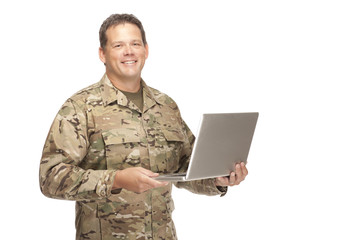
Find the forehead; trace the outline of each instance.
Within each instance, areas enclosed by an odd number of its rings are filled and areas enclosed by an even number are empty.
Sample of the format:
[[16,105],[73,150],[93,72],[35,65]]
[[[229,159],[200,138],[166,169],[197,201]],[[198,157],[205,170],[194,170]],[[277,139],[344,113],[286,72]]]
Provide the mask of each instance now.
[[106,32],[107,37],[109,41],[109,42],[118,41],[125,41],[142,40],[141,33],[140,29],[134,24],[128,23],[122,23],[117,25],[109,27]]

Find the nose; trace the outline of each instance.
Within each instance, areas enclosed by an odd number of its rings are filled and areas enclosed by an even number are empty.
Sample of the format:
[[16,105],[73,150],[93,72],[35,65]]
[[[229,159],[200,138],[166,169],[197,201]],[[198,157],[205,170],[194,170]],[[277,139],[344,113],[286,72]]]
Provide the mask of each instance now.
[[126,46],[125,44],[124,51],[125,52],[123,52],[125,56],[133,55],[133,50],[131,45],[127,44]]

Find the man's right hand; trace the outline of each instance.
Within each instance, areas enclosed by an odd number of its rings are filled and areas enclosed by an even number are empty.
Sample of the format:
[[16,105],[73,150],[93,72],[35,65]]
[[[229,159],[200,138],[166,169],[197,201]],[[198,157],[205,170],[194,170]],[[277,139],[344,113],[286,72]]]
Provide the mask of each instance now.
[[132,168],[127,168],[123,170],[117,170],[115,178],[113,185],[112,190],[123,188],[137,193],[141,193],[153,188],[165,186],[169,183],[167,182],[162,182],[154,180],[153,178],[158,176],[159,174],[151,171],[147,169],[140,167],[136,167]]

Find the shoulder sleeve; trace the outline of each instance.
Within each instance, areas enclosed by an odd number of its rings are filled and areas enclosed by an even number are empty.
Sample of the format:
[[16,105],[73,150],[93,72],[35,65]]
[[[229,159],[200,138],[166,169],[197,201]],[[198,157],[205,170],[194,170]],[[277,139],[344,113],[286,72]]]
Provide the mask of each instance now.
[[85,170],[79,167],[79,165],[87,153],[88,144],[86,113],[73,100],[69,99],[63,105],[52,124],[47,138],[44,147],[40,164],[39,181],[40,179],[40,189],[45,196],[59,199],[78,200],[86,200],[107,198],[110,194],[115,175],[115,170]]

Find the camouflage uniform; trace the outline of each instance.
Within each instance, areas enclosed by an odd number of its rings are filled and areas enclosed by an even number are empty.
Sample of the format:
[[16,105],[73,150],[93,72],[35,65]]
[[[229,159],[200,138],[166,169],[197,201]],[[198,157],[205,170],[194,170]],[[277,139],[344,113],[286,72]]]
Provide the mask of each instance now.
[[[166,95],[148,86],[142,81],[144,102],[144,107],[142,112],[118,90],[111,83],[105,74],[101,81],[80,91],[65,102],[54,120],[45,144],[40,166],[40,184],[41,190],[46,196],[59,199],[76,200],[76,239],[106,240],[111,239],[176,239],[176,233],[171,217],[174,207],[171,195],[171,184],[139,194],[123,189],[111,192],[116,170],[139,166],[160,173],[182,172],[186,170],[194,141],[194,137],[182,119],[176,103]],[[176,183],[175,185],[199,194],[214,195],[223,194],[216,187],[213,179]]]

